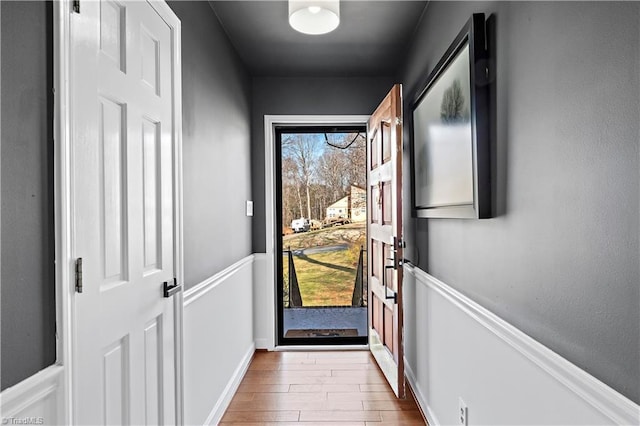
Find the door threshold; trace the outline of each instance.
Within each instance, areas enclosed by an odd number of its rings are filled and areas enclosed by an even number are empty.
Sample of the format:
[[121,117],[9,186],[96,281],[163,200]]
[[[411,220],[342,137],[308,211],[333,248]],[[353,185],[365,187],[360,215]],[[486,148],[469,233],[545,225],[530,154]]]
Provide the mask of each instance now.
[[274,347],[274,351],[279,352],[309,351],[369,351],[369,344],[365,344],[363,345],[294,345],[282,345]]

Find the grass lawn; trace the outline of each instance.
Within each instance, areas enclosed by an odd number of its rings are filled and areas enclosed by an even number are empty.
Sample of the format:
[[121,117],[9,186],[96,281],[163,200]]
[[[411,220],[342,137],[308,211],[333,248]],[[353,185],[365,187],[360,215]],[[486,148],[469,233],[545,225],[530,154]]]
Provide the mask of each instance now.
[[337,251],[299,256],[294,256],[294,260],[303,306],[351,306],[357,264],[357,256],[354,258],[348,250]]
[[290,248],[294,250],[299,249],[345,244],[349,245],[354,244],[363,245],[367,242],[365,238],[366,232],[366,224],[362,223],[355,223],[336,227],[324,228],[319,230],[287,235],[283,237],[283,249]]
[[[327,252],[298,255],[293,256],[295,265],[303,306],[351,306],[352,299],[360,248],[366,244],[366,227],[364,223],[359,223],[285,236],[283,240],[284,249],[300,250],[332,246],[347,246],[347,250],[339,250]],[[284,264],[285,286],[287,286],[288,268],[288,258],[286,254],[283,258]],[[285,287],[285,302],[288,300],[288,288]]]

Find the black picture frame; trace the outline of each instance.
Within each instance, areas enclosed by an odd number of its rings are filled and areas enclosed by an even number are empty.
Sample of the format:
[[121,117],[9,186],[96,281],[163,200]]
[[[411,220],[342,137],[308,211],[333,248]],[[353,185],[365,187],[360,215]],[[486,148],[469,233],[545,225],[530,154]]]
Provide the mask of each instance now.
[[491,178],[489,128],[489,74],[484,14],[474,14],[466,23],[431,73],[427,77],[411,103],[411,171],[413,216],[420,218],[467,218],[478,219],[491,217]]

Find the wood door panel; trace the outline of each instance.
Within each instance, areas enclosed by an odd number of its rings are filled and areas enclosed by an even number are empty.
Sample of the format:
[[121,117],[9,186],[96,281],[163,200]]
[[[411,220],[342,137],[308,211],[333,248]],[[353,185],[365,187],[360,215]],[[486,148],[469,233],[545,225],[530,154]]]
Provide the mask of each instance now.
[[378,184],[373,185],[369,185],[369,190],[371,202],[370,205],[370,224],[376,224],[380,222],[381,216],[381,212],[379,207],[382,201],[380,189]]
[[370,118],[368,138],[370,143],[368,181],[369,196],[371,200],[371,220],[368,226],[369,269],[369,306],[371,323],[370,338],[370,349],[388,381],[398,397],[404,397],[404,371],[402,349],[402,288],[400,284],[402,279],[402,246],[398,243],[402,238],[402,111],[401,86],[396,84]]
[[390,182],[386,182],[382,184],[382,223],[386,225],[388,224],[392,224],[393,216],[393,211],[394,205],[392,197],[392,188]]
[[394,329],[393,310],[386,306],[384,306],[383,316],[384,324],[383,326],[384,334],[383,342],[385,346],[393,354],[395,360],[394,343]]
[[393,142],[391,139],[391,123],[382,121],[381,125],[380,138],[380,142],[382,150],[382,163],[386,163],[391,161],[392,155],[392,150]]
[[379,241],[380,243],[390,241],[389,235],[392,231],[392,225],[383,225],[379,223],[377,224],[371,224],[369,227],[369,238],[375,241]]
[[384,305],[377,297],[373,299],[372,307],[373,311],[373,321],[372,321],[375,330],[382,330],[384,318],[383,320]]
[[372,276],[382,280],[382,272],[383,268],[382,261],[382,249],[381,247],[382,243],[378,241],[374,241],[372,249]]
[[370,139],[370,146],[369,150],[370,154],[370,160],[369,164],[371,169],[375,169],[378,165],[380,161],[380,135],[376,128],[374,135]]
[[384,270],[385,278],[384,276],[383,286],[386,288],[384,293],[388,293],[386,289],[393,291],[397,290],[394,280],[394,269],[387,267],[393,265],[393,259],[392,246],[388,244],[383,243],[384,262],[385,266]]
[[370,220],[370,223],[377,223],[379,220],[378,214],[378,209],[373,206],[378,204],[378,194],[376,190],[372,188],[370,188],[371,200],[370,212],[369,216]]

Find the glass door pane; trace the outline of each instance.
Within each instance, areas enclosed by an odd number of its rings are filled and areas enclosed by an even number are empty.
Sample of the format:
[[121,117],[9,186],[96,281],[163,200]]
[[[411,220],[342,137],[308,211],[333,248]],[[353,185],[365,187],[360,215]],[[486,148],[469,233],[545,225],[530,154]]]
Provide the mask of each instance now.
[[367,222],[366,161],[366,130],[364,126],[314,128],[277,128],[279,181],[277,185],[279,241],[278,272],[278,344],[365,344],[367,340],[366,226]]

